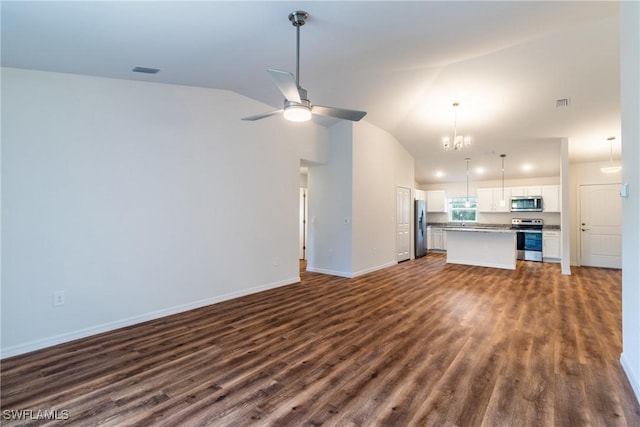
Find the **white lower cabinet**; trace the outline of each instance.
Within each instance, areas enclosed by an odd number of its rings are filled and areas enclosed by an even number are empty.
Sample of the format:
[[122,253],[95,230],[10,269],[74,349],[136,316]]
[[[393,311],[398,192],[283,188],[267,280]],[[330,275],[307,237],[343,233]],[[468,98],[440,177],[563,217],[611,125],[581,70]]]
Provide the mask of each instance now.
[[561,257],[560,231],[554,231],[543,231],[543,260],[550,261],[559,261]]
[[[440,251],[446,251],[446,231],[443,230],[443,228],[433,227],[431,229],[431,248],[429,249]],[[428,238],[429,240],[429,235]]]

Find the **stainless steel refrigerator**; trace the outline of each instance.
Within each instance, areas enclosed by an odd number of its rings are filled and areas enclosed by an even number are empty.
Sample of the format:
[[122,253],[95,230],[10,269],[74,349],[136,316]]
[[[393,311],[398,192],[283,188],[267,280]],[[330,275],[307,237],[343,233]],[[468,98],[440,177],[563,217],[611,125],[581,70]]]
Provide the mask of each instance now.
[[415,236],[414,243],[415,241],[415,258],[424,257],[427,253],[426,243],[427,235],[426,204],[424,200],[415,200],[414,224]]

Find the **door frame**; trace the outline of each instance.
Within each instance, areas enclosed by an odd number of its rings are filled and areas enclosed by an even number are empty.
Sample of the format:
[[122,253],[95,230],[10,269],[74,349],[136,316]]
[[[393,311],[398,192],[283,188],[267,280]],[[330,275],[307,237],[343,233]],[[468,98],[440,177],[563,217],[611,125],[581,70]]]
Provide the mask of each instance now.
[[[412,235],[413,222],[412,205],[412,188],[396,185],[396,217],[395,232],[396,240],[395,254],[396,262],[401,262],[411,260],[413,255],[413,251],[412,246],[413,246]],[[400,218],[399,217],[400,213],[398,207],[398,197],[401,189],[408,192],[407,204],[405,207],[408,213],[408,229],[407,233],[408,237],[408,245],[407,258],[402,260],[398,260],[399,251],[399,247],[398,242]]]

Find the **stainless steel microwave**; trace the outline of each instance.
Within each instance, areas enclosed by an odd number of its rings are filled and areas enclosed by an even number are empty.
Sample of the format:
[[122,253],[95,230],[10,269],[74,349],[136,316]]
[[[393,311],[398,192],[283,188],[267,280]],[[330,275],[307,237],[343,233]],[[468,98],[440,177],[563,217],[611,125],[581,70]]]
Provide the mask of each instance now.
[[511,212],[543,212],[543,203],[542,196],[518,196],[516,197],[511,197]]

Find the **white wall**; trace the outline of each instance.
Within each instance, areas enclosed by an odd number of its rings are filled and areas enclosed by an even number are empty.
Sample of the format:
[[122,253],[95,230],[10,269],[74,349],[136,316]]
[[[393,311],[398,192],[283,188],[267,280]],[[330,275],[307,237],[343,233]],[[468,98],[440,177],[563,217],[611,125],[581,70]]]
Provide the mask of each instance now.
[[604,166],[609,166],[609,162],[584,162],[580,163],[571,163],[569,167],[569,195],[570,241],[571,265],[579,265],[579,258],[580,254],[579,247],[580,226],[579,209],[579,194],[581,185],[606,184],[613,184],[621,182],[621,173],[608,174],[600,172],[600,168]]
[[307,270],[348,277],[352,274],[352,196],[353,128],[352,122],[342,121],[329,128],[328,159],[325,164],[309,166],[308,173],[308,211]]
[[396,187],[400,185],[411,188],[414,182],[414,161],[412,156],[388,133],[364,121],[354,123],[344,121],[329,128],[328,159],[326,164],[308,166],[308,215],[309,223],[307,270],[347,277],[352,277],[397,263],[395,245]]
[[623,246],[622,255],[623,277],[622,289],[623,301],[622,313],[623,351],[621,362],[634,389],[636,396],[640,401],[640,220],[640,148],[640,83],[640,24],[640,2],[621,2],[620,7],[621,31],[620,35],[621,47],[621,100],[622,122],[622,180],[629,185],[629,197],[623,200]]
[[[245,122],[239,119],[266,106],[231,92],[179,86],[12,69],[2,69],[2,356],[11,355],[264,289],[298,281],[298,235],[299,141],[309,144],[323,132],[314,125],[291,126],[278,117],[257,122]],[[53,292],[66,291],[66,305],[53,307]]]
[[353,141],[353,256],[352,276],[358,275],[396,264],[396,192],[397,186],[412,188],[414,173],[414,159],[398,142],[392,135],[366,122],[362,121],[354,124]]

